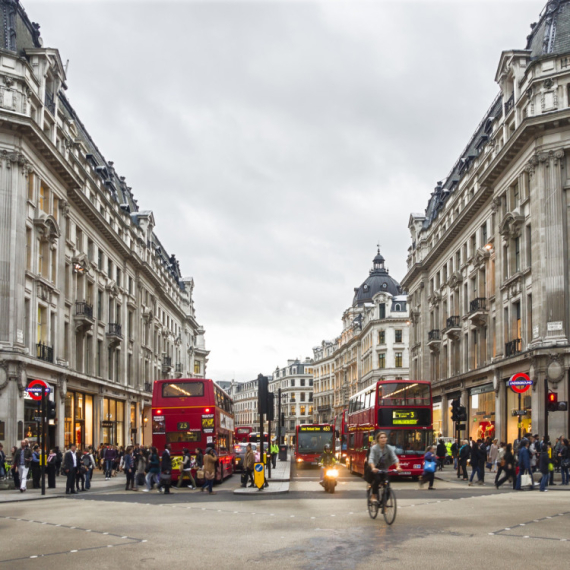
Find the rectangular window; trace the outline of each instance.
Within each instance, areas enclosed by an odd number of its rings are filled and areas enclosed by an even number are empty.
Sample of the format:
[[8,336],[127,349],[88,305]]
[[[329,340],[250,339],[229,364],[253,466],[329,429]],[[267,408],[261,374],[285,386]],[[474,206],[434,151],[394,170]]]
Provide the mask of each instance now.
[[516,237],[514,241],[515,249],[515,272],[519,272],[520,270],[520,237]]
[[99,340],[97,340],[97,344],[96,365],[96,372],[97,376],[101,377],[102,359],[103,341]]
[[526,257],[527,267],[531,267],[532,261],[532,242],[531,225],[527,225],[526,228]]
[[116,272],[116,282],[118,287],[121,287],[122,285],[122,278],[121,269],[117,267]]
[[108,348],[108,363],[107,376],[109,380],[113,380],[113,357],[114,349],[110,348]]
[[305,405],[301,405],[300,408],[300,415],[305,415],[306,410],[306,406]]
[[99,247],[98,252],[98,268],[101,272],[103,269],[103,252]]
[[33,202],[35,198],[35,176],[31,171],[28,175],[28,200],[29,200]]
[[378,368],[380,369],[384,369],[386,366],[386,357],[385,353],[380,353],[378,356]]
[[395,367],[398,368],[404,367],[403,366],[403,353],[401,352],[396,352],[395,355]]
[[133,279],[130,275],[128,278],[128,292],[131,296],[133,293]]
[[194,374],[200,374],[201,372],[201,368],[200,361],[195,361],[194,366]]
[[51,253],[51,272],[50,279],[52,283],[56,283],[57,254],[57,250],[52,248]]
[[305,379],[300,379],[300,384],[301,386],[305,386]]
[[30,271],[32,270],[32,228],[26,228],[26,269]]
[[290,415],[295,415],[296,411],[296,409],[294,405],[291,405],[290,408]]
[[40,184],[40,190],[39,207],[44,213],[49,214],[49,190],[43,181]]
[[128,319],[127,323],[128,327],[127,334],[128,334],[128,338],[131,339],[133,338],[132,331],[133,316],[133,312],[129,310],[128,315]]
[[487,231],[487,222],[486,222],[482,225],[481,230],[481,242],[483,248],[487,243],[488,238]]
[[97,295],[97,319],[102,322],[103,308],[103,295],[102,291],[98,290]]
[[113,264],[111,259],[108,259],[107,266],[107,275],[109,279],[112,279],[113,277]]
[[88,336],[86,336],[85,343],[86,341],[85,348],[85,373],[89,375],[91,374],[91,365],[92,357],[91,353],[92,341],[92,337]]
[[53,214],[52,214],[55,220],[59,223],[59,199],[54,193],[53,198]]
[[87,255],[90,262],[94,262],[94,245],[93,241],[89,238],[88,237],[87,244]]
[[382,330],[378,332],[378,343],[381,344],[385,344],[385,331]]
[[395,342],[397,343],[401,343],[402,341],[402,330],[395,330]]
[[384,303],[380,303],[382,304],[379,304],[379,318],[382,319],[386,318],[386,308]]

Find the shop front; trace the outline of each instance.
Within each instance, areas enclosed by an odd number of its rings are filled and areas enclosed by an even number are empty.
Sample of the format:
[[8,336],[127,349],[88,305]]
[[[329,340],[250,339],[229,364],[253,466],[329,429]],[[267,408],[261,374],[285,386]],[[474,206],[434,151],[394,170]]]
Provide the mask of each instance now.
[[495,395],[493,383],[469,389],[469,405],[468,434],[473,440],[482,439],[489,437],[495,438]]
[[505,415],[507,428],[507,442],[513,443],[518,438],[520,433],[523,437],[525,433],[532,433],[532,416],[531,395],[532,391],[530,389],[523,393],[518,393],[507,385],[510,379],[508,378],[503,381],[507,384],[505,392],[507,394],[505,399],[506,403]]
[[64,444],[67,449],[72,443],[76,444],[78,448],[82,449],[95,444],[93,437],[94,431],[93,402],[93,395],[74,391],[68,391],[65,396],[64,417]]
[[442,435],[443,435],[443,414],[441,397],[433,397],[433,425],[434,439]]
[[103,397],[103,414],[101,424],[102,443],[118,446],[125,446],[125,402],[121,400],[117,400],[109,397]]
[[[41,419],[41,412],[40,410],[41,402],[33,399],[26,390],[24,393],[24,413],[23,432],[22,436],[28,439],[30,444],[40,443]],[[49,420],[47,428],[48,446],[55,446],[55,420]],[[49,383],[50,390],[49,399],[54,401],[54,392],[55,386]]]

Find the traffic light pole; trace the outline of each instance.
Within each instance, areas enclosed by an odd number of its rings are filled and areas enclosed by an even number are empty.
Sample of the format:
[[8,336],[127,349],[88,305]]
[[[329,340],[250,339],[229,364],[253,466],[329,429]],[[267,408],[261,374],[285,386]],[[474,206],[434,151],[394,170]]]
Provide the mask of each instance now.
[[278,391],[278,445],[282,445],[282,428],[281,403],[281,388],[279,388]]
[[46,393],[45,386],[42,385],[41,392],[41,496],[45,495],[45,487],[46,447],[46,426],[47,404],[47,400],[48,394]]

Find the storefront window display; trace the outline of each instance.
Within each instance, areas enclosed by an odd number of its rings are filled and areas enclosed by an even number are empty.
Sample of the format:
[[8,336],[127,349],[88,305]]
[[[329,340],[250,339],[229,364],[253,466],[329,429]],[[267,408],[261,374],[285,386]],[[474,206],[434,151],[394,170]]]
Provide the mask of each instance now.
[[443,422],[442,405],[442,401],[438,402],[433,402],[433,425],[434,437],[438,437],[441,434],[443,434]]
[[102,443],[120,446],[125,446],[124,422],[125,416],[125,402],[109,398],[103,398],[103,416],[101,424],[102,432]]
[[94,444],[93,437],[93,396],[86,394],[76,392],[68,391],[65,398],[64,437],[64,445],[68,448],[73,442],[81,449]]
[[[515,393],[511,388],[507,386],[506,391],[506,409],[507,431],[507,441],[511,443],[517,439],[519,434],[519,421],[520,423],[520,431],[523,436],[527,433],[532,433],[531,416],[532,416],[531,401],[531,390],[520,395],[520,408],[519,405],[519,394]],[[523,415],[517,414],[519,410],[527,412]]]
[[495,438],[495,395],[492,384],[475,388],[470,390],[469,415],[469,435],[473,440],[482,439],[488,437]]

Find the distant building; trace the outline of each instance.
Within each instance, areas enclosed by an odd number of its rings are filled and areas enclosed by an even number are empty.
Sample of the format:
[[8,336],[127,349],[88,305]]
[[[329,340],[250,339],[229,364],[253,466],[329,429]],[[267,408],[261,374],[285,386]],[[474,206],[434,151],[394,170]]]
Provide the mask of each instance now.
[[[288,360],[287,366],[275,370],[272,379],[269,384],[269,390],[275,393],[275,417],[278,421],[278,392],[281,388],[281,408],[284,421],[281,435],[286,445],[293,445],[295,442],[296,426],[301,424],[314,423],[313,384],[313,360],[307,357],[303,362],[299,360]],[[278,429],[276,420],[274,431],[274,436]]]

